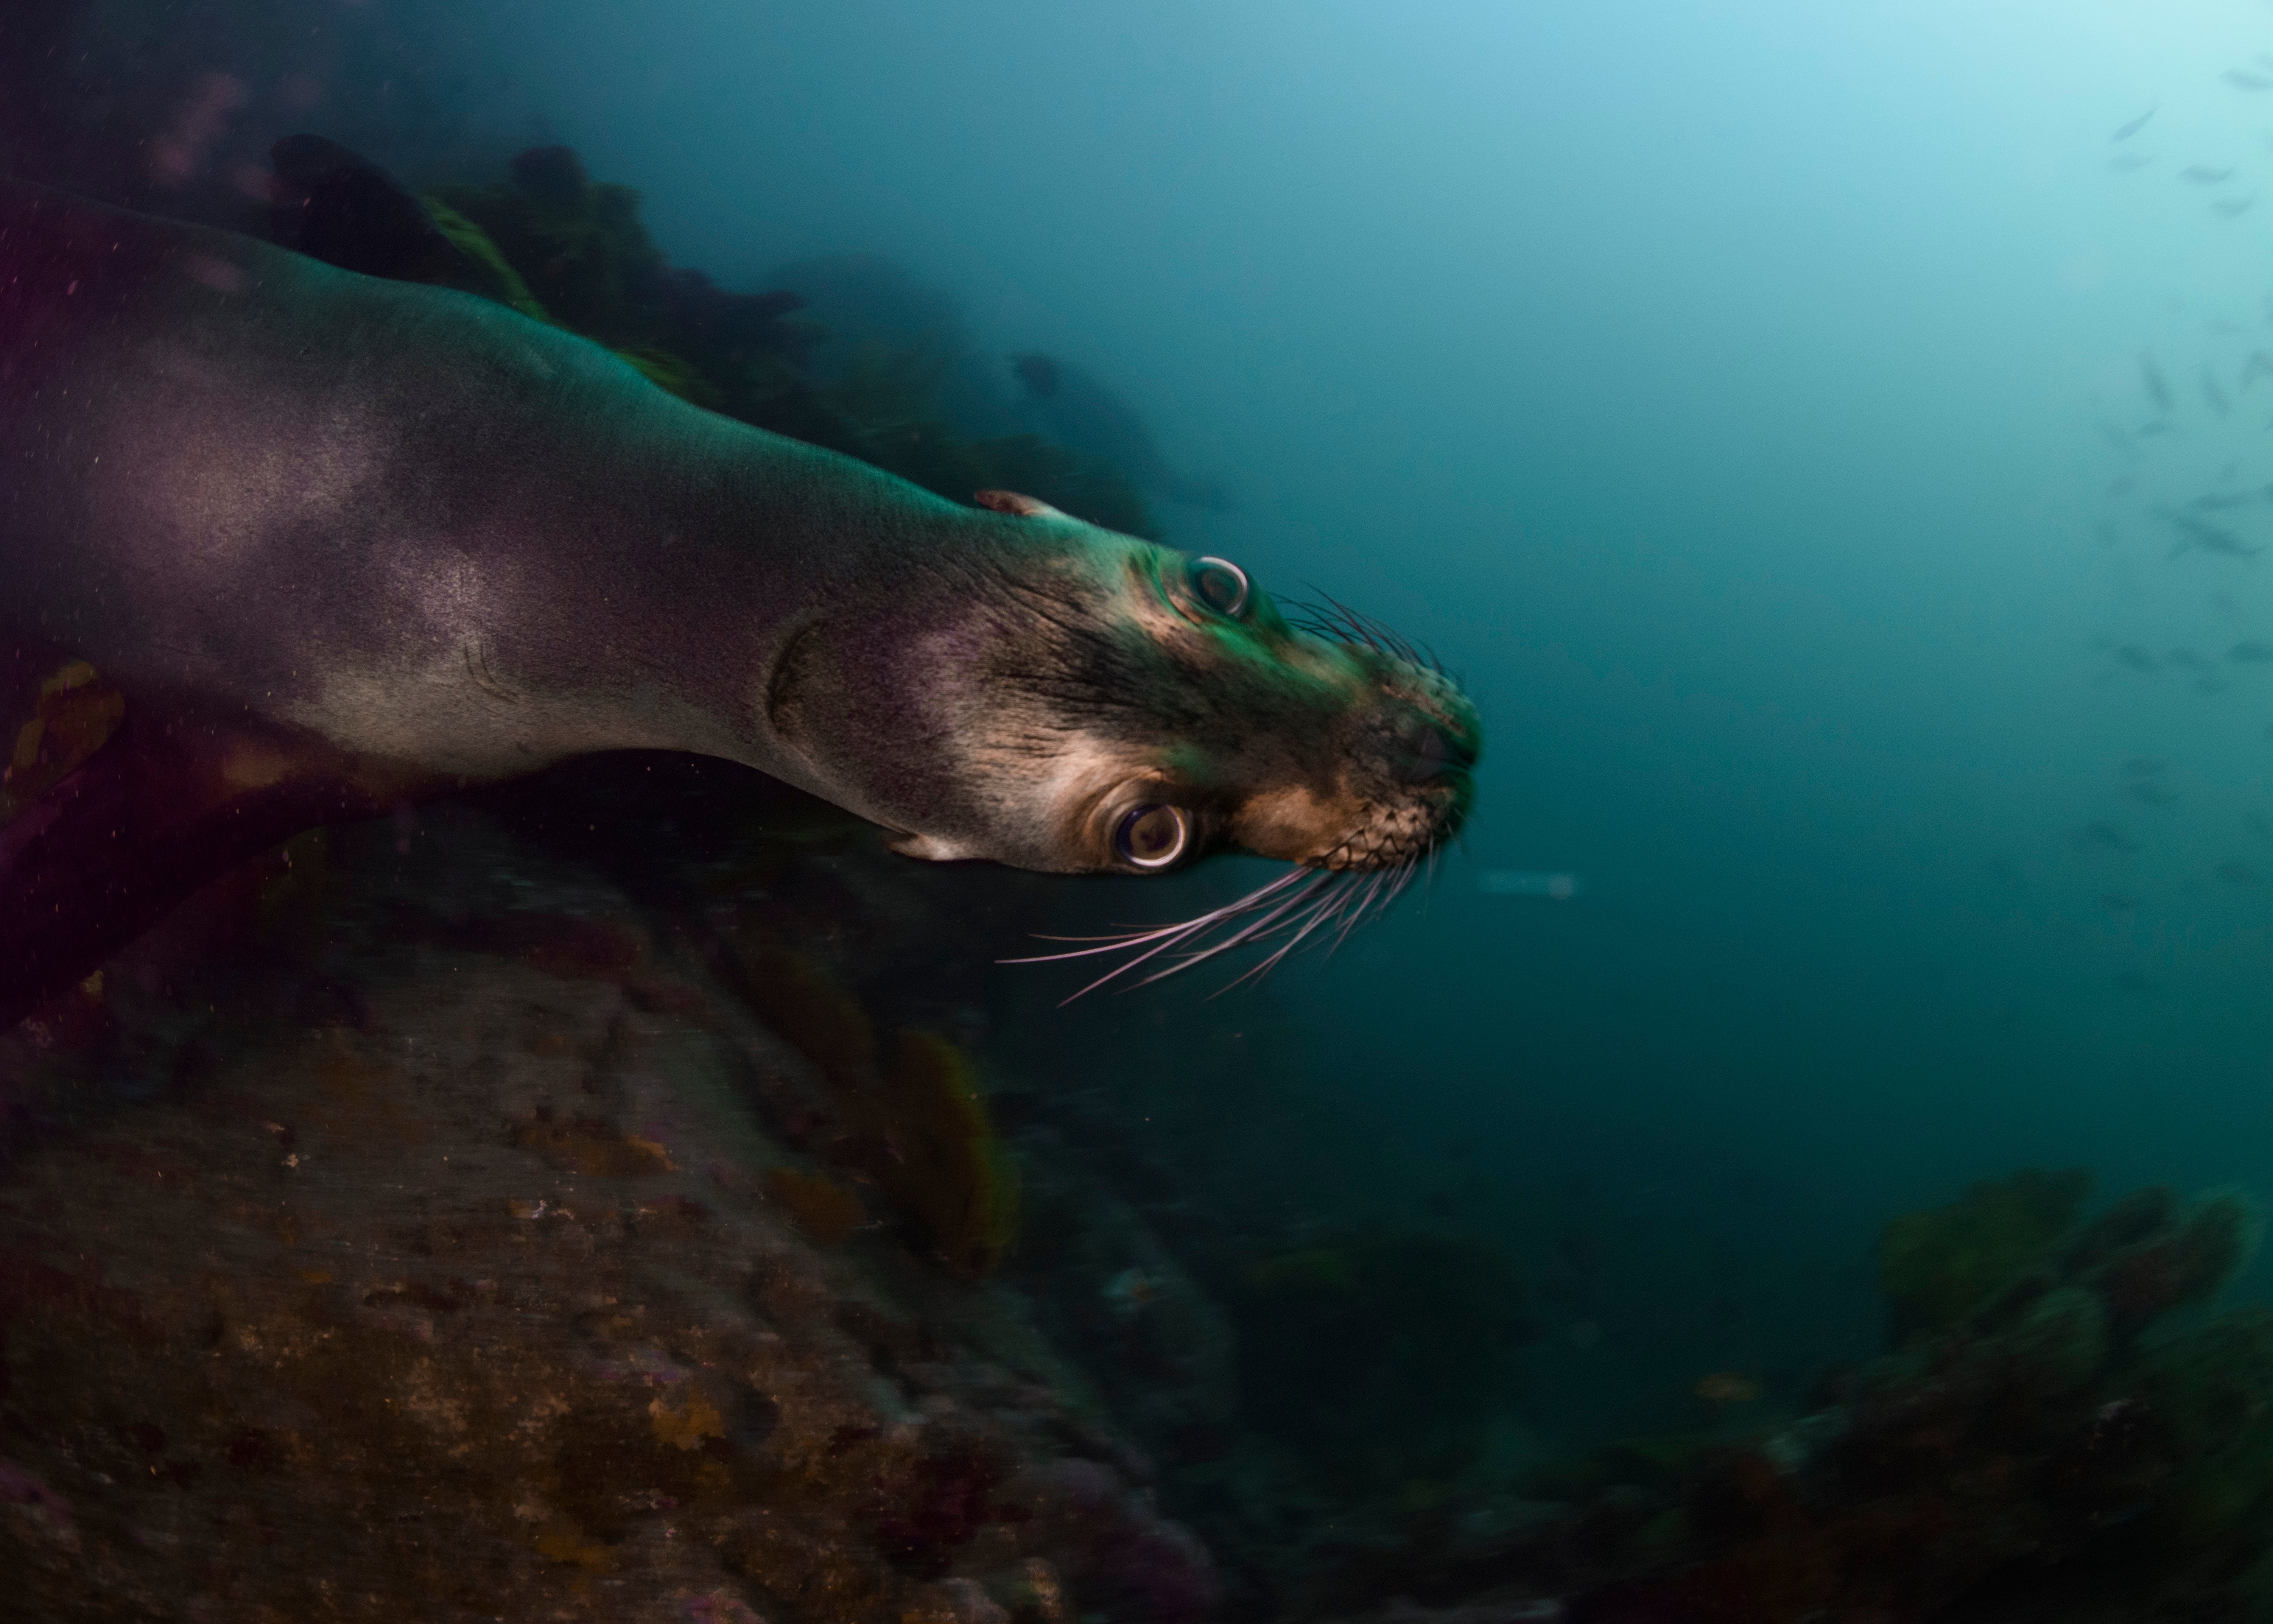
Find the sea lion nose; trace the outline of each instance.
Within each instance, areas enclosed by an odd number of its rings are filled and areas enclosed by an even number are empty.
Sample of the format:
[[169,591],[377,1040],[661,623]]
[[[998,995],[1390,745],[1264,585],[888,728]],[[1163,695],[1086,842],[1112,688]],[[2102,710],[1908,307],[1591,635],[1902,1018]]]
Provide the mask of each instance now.
[[1400,781],[1418,787],[1469,770],[1477,757],[1471,746],[1432,723],[1418,719],[1405,729],[1396,762],[1396,775]]

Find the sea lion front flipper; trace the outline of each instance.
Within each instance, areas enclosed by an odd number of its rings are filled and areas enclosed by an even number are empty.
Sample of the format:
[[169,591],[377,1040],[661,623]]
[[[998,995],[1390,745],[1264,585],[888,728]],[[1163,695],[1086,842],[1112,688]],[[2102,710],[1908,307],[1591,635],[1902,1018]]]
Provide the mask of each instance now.
[[0,828],[0,1032],[87,975],[208,882],[304,829],[381,809],[339,774],[309,771],[287,743],[225,725],[165,717],[131,703],[116,733],[82,764]]

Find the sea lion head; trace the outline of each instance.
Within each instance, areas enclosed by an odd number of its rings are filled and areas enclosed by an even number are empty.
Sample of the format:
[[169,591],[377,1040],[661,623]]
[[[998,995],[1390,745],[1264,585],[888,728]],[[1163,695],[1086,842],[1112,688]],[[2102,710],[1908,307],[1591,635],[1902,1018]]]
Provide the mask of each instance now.
[[896,831],[896,849],[924,859],[981,859],[1054,872],[1162,872],[1232,847],[1328,873],[1407,872],[1458,830],[1470,806],[1482,732],[1474,706],[1444,672],[1368,621],[1339,609],[1294,622],[1236,566],[1102,530],[1009,492],[982,492],[979,535],[851,630],[820,622],[781,658],[767,701],[775,732],[819,768],[833,795]]

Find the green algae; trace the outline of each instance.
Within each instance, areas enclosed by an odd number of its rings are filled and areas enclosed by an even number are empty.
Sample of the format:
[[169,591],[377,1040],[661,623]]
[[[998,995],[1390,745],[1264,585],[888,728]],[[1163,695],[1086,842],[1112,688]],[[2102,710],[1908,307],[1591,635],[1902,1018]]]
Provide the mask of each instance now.
[[420,199],[443,235],[471,261],[482,281],[464,289],[502,303],[530,319],[550,323],[551,319],[513,265],[480,226],[450,206],[439,194],[429,193]]
[[1977,1311],[2044,1256],[2072,1225],[2090,1186],[2090,1176],[2081,1169],[2056,1170],[2023,1169],[2000,1180],[1984,1180],[1969,1185],[1957,1201],[1897,1216],[1887,1225],[1879,1246],[1880,1278],[1889,1307],[1889,1332],[1894,1342],[1947,1329]]

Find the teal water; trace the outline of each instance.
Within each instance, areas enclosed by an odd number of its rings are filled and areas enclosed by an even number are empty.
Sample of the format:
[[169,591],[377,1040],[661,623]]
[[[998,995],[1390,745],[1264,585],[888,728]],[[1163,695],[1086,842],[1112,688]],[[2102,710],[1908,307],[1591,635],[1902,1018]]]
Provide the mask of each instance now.
[[[1032,428],[1153,477],[1151,511],[1171,544],[1239,560],[1267,590],[1349,602],[1442,655],[1485,718],[1475,816],[1392,917],[1220,997],[1209,974],[1060,1009],[1061,967],[989,970],[983,1019],[1015,1094],[1091,1101],[1049,1131],[1143,1163],[1121,1192],[1197,1256],[1212,1226],[1287,1249],[1324,1236],[1428,1229],[1499,1248],[1524,1280],[1529,1332],[1492,1447],[1525,1462],[1682,1423],[1699,1378],[1737,1372],[1793,1410],[1821,1372],[1879,1353],[1887,1331],[1875,1247],[1887,1221],[2021,1168],[2086,1167],[2103,1197],[2149,1184],[2273,1189],[2273,11],[2236,0],[1372,5],[761,4],[499,0],[450,8],[365,0],[335,8],[214,4],[205,29],[156,6],[57,7],[101,74],[176,115],[199,73],[230,76],[193,174],[169,189],[94,154],[122,119],[42,144],[30,118],[11,125],[18,168],[139,177],[119,200],[212,218],[274,134],[307,127],[345,139],[415,184],[491,180],[521,147],[567,144],[595,177],[635,185],[658,247],[736,292],[797,287],[838,334],[940,344],[941,396],[975,433]],[[1253,860],[1152,884],[956,881],[973,959],[1075,918],[1172,918],[1270,876]],[[1009,358],[1038,352],[1116,402],[1103,416],[1020,400]],[[1209,1528],[1204,1490],[1170,1485],[1167,1508]],[[834,283],[847,254],[889,262],[883,282]]]

